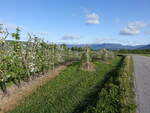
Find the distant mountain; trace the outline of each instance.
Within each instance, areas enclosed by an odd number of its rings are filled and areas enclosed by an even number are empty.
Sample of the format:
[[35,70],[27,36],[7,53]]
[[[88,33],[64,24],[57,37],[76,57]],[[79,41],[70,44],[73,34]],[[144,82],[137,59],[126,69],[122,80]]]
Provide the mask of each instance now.
[[[88,44],[88,47],[89,45],[92,49],[96,50],[98,49],[102,49],[106,48],[104,49],[117,50],[129,50],[140,49],[138,50],[146,49],[150,49],[150,44],[148,45],[138,45],[134,46],[128,45],[124,45],[116,43],[104,43],[102,44]],[[77,47],[83,47],[87,45],[85,44],[66,44],[68,48]],[[7,40],[6,42],[9,44],[12,40]],[[18,42],[25,43],[26,43],[26,41],[20,41]]]
[[95,44],[91,45],[90,44],[91,48],[96,49],[100,49],[107,48],[105,49],[115,50],[126,49],[130,49],[130,50],[138,48],[143,47],[142,45],[140,46],[134,46],[126,45],[116,44],[107,43],[103,44]]
[[[135,46],[125,45],[114,43],[104,43],[102,44],[88,44],[88,46],[89,46],[93,49],[95,50],[100,49],[107,48],[105,49],[115,50],[126,49],[130,50],[139,49],[148,49],[149,48],[150,50],[150,45],[139,45]],[[83,44],[76,44],[78,45],[74,44],[68,44],[67,47],[71,48],[72,47],[76,47],[74,46],[79,47],[83,47],[87,45]]]
[[150,44],[148,45],[146,45],[142,47],[138,48],[139,49],[150,49]]

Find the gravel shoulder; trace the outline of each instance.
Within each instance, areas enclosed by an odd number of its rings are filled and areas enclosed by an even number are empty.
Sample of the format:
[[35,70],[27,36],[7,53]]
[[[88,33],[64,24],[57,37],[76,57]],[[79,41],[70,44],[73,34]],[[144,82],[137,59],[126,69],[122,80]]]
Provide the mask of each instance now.
[[150,113],[150,57],[135,55],[131,55],[133,56],[134,66],[134,72],[136,92],[136,95],[137,107],[138,105],[137,109],[137,113]]

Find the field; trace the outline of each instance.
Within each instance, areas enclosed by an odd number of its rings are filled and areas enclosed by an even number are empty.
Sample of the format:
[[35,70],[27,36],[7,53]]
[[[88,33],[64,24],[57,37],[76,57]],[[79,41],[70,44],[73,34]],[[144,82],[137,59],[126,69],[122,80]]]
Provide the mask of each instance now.
[[141,54],[144,56],[150,56],[150,54]]
[[[123,55],[117,55],[123,52],[129,52],[127,51],[123,51],[117,52],[104,49],[98,50],[93,50],[87,45],[81,48],[75,47],[69,48],[63,44],[60,45],[46,42],[42,39],[28,33],[29,40],[24,42],[20,40],[20,30],[18,27],[15,32],[10,35],[15,39],[11,41],[5,39],[11,34],[7,30],[7,29],[2,32],[2,36],[0,42],[1,46],[0,47],[0,85],[1,89],[0,96],[2,100],[0,103],[0,112],[17,113],[134,113],[136,108],[134,98],[135,96],[133,90],[134,87],[132,74],[133,70],[132,63],[132,57]],[[62,66],[65,70],[61,70],[57,73],[57,67]],[[13,99],[15,105],[12,105],[13,101],[9,101]],[[23,95],[19,95],[21,90]],[[13,92],[17,93],[13,96]],[[53,74],[54,79],[51,79]],[[142,51],[137,51],[140,53]],[[6,103],[8,106],[6,107]],[[31,90],[24,90],[29,89]]]
[[34,93],[28,97],[24,99],[24,101],[18,106],[13,110],[8,113],[32,113],[36,112],[41,113],[73,113],[88,112],[89,107],[94,107],[97,103],[98,105],[99,95],[100,93],[102,88],[103,88],[106,81],[106,77],[108,81],[109,76],[111,76],[111,70],[115,69],[118,65],[120,62],[121,58],[118,57],[114,59],[109,61],[109,64],[104,62],[99,62],[97,61],[93,63],[96,65],[96,71],[92,72],[90,72],[84,71],[80,69],[81,64],[78,62],[71,65],[56,78],[40,88]]

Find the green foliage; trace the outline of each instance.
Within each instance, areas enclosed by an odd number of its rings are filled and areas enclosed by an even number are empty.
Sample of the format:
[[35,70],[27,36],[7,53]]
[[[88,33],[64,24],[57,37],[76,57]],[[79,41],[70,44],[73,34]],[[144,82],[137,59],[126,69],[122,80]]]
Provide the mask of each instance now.
[[[33,94],[26,98],[22,104],[9,113],[36,113],[34,112],[43,113],[84,113],[82,112],[89,113],[134,113],[135,109],[134,98],[134,94],[132,88],[133,84],[131,80],[132,80],[132,63],[130,57],[125,57],[120,63],[120,58],[115,56],[114,52],[105,49],[98,51],[93,51],[88,47],[82,48],[67,48],[66,45],[62,45],[50,44],[35,36],[28,35],[29,38],[27,42],[20,41],[20,30],[21,29],[17,28],[15,33],[10,34],[15,39],[11,41],[6,41],[6,39],[9,35],[8,29],[2,29],[1,24],[0,27],[0,86],[4,93],[7,93],[7,89],[6,87],[8,83],[12,82],[18,86],[20,85],[20,81],[28,81],[38,76],[42,73],[43,74],[49,70],[47,69],[54,69],[56,65],[62,64],[67,62],[81,60],[81,62],[76,63],[72,65],[67,69],[61,73],[59,77],[56,78],[40,88]],[[87,63],[92,62],[92,59],[99,59],[105,61],[109,61],[110,64],[99,62],[94,62],[96,66],[96,71],[91,72],[83,71],[80,67],[81,63]],[[118,68],[118,66],[121,62],[121,67]]]
[[[16,32],[9,35],[9,33],[7,29],[3,29],[2,25],[0,25],[0,73],[0,85],[1,89],[4,89],[3,86],[7,87],[6,86],[8,82],[9,83],[12,82],[18,86],[19,88],[20,82],[21,81],[27,81],[27,82],[32,79],[39,76],[42,72],[42,74],[48,71],[48,69],[53,69],[54,71],[55,66],[70,61],[77,59],[80,59],[80,54],[78,54],[78,51],[73,51],[70,49],[66,48],[65,44],[61,46],[54,44],[50,44],[35,36],[30,36],[32,35],[28,34],[29,39],[25,42],[20,41],[21,38],[20,33],[20,29],[16,27]],[[12,36],[15,40],[9,41],[6,40],[8,36]],[[6,92],[6,88],[5,89],[5,93]]]
[[132,64],[131,57],[127,56],[128,57],[122,56],[123,57],[119,65],[118,66],[113,72],[109,78],[107,78],[105,83],[104,86],[100,92],[99,90],[99,96],[96,98],[97,100],[96,104],[92,106],[88,107],[84,113],[135,113],[136,108],[135,101],[135,96],[133,90],[133,80],[131,79],[133,70]]
[[92,61],[92,56],[91,58],[92,54],[91,56],[92,53],[89,47],[87,45],[84,49],[84,52],[82,53],[81,60],[84,64],[85,62],[88,63]]
[[121,94],[120,99],[121,109],[121,113],[135,113],[136,111],[135,96],[133,89],[134,86],[132,72],[133,74],[133,65],[131,56],[124,56],[124,58],[123,62],[119,71],[119,78],[120,96]]
[[19,35],[20,31],[19,27],[16,28],[16,33],[12,33],[12,37],[16,38],[14,39],[16,40],[20,40],[20,33]]
[[110,87],[103,88],[100,94],[99,95],[100,100],[98,102],[96,106],[93,110],[93,113],[119,113],[119,89],[117,85],[112,84],[110,85],[108,86]]
[[144,56],[150,56],[150,52],[149,54],[141,54]]
[[95,59],[99,59],[105,61],[106,61],[115,57],[115,56],[114,52],[104,49],[96,51],[94,51],[92,55],[93,58]]
[[150,54],[150,49],[145,49],[143,50],[123,50],[113,51],[119,54]]
[[120,60],[121,59],[117,58],[112,60],[111,60],[109,65],[104,63],[99,62],[95,62],[96,67],[96,71],[94,72],[90,72],[82,71],[80,68],[81,63],[75,63],[70,66],[65,70],[57,77],[54,79],[50,81],[45,85],[40,88],[34,93],[26,98],[25,99],[20,105],[10,112],[11,113],[61,113],[79,113],[84,112],[85,108],[93,102],[94,102],[96,97],[98,96],[97,93],[100,89],[100,87],[105,76],[109,71],[117,65]]

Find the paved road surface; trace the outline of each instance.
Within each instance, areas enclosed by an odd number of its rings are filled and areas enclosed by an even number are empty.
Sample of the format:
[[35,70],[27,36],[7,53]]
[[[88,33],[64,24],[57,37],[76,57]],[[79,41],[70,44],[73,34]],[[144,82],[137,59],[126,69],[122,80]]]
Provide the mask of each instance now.
[[137,98],[136,98],[138,106],[137,111],[137,113],[150,113],[150,57],[140,56],[137,55],[133,55],[134,67],[135,83],[136,88],[136,92]]

